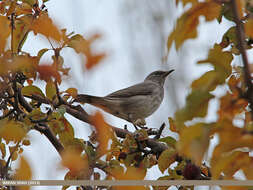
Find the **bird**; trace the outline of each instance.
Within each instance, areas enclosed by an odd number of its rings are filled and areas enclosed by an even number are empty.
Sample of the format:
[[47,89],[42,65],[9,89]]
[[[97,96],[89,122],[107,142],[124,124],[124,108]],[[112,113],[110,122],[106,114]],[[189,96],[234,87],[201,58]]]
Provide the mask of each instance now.
[[137,130],[137,126],[142,127],[146,125],[145,119],[154,113],[159,107],[164,97],[164,84],[166,79],[168,75],[174,71],[174,69],[167,71],[163,71],[159,70],[151,73],[146,77],[144,81],[135,85],[114,92],[103,97],[95,96],[84,94],[78,94],[74,100],[74,102],[85,103],[92,105],[101,109],[115,116],[125,120],[132,123]]

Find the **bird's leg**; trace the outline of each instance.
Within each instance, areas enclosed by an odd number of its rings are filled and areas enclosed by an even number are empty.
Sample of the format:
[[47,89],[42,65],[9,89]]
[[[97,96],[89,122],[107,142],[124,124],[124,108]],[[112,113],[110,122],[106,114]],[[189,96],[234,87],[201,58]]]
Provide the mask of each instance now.
[[138,119],[133,122],[133,123],[136,128],[138,128],[136,126],[140,127],[142,129],[147,129],[147,127],[143,127],[146,125],[145,119]]

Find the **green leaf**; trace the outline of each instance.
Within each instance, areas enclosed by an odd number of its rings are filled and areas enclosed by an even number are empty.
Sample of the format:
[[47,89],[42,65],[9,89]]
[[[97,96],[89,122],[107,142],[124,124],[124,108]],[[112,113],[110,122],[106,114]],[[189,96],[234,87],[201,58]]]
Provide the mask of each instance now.
[[46,85],[46,96],[51,100],[55,99],[53,98],[56,97],[56,88],[54,83],[50,81],[48,81]]
[[169,168],[170,165],[175,162],[176,152],[177,151],[173,148],[169,147],[169,148],[162,152],[162,153],[159,157],[158,162],[158,166],[161,172],[164,173],[164,171],[168,168]]
[[39,95],[43,97],[45,97],[45,96],[41,90],[41,89],[36,86],[32,85],[28,85],[30,86],[26,86],[22,88],[22,91],[21,91],[24,96],[32,96],[34,94]]
[[175,139],[172,137],[169,136],[164,138],[159,139],[160,142],[164,142],[169,146],[175,148],[176,142],[177,142],[176,139]]

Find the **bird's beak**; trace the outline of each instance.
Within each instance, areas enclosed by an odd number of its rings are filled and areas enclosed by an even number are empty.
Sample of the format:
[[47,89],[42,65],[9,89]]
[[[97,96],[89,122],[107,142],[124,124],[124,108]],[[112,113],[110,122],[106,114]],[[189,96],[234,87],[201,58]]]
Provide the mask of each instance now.
[[174,71],[174,69],[171,70],[166,72],[164,72],[164,78],[168,76],[168,75]]

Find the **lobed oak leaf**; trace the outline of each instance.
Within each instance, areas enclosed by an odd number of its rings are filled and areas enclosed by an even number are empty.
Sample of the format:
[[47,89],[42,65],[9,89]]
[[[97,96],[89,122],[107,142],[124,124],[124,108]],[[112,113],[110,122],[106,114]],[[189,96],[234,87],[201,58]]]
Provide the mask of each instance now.
[[36,35],[38,33],[43,35],[49,38],[53,38],[55,40],[59,42],[61,39],[61,33],[60,31],[53,22],[51,18],[46,14],[41,14],[37,19],[33,20],[33,21],[30,26],[30,28],[34,33]]
[[197,27],[199,23],[199,16],[204,16],[206,20],[206,21],[210,21],[214,19],[219,16],[221,6],[213,1],[206,1],[208,2],[204,2],[193,4],[193,6],[178,19],[177,22],[176,26],[172,33],[169,36],[167,42],[167,47],[169,51],[173,41],[175,41],[176,49],[177,50],[179,49],[185,40],[192,38],[196,38],[197,36]]
[[[211,63],[214,67],[215,71],[218,72],[219,76],[219,80],[224,81],[225,83],[225,79],[230,76],[230,75],[232,71],[231,63],[233,59],[233,57],[232,53],[227,51],[223,51],[221,46],[217,44],[215,44],[213,48],[209,50],[208,58],[205,60],[198,61],[198,64],[209,63]],[[222,56],[222,60],[221,58]]]

